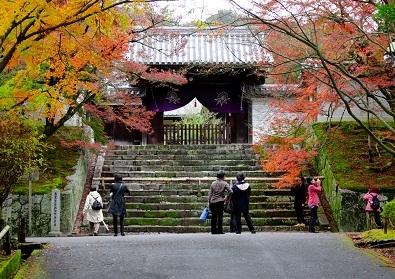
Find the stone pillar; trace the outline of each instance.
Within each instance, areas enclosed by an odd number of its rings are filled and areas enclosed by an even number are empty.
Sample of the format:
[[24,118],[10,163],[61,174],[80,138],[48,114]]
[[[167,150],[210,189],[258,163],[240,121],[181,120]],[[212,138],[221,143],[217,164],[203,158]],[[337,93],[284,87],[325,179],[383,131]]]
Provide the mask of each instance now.
[[61,236],[62,234],[60,231],[60,208],[61,210],[60,203],[60,199],[61,199],[60,195],[60,191],[57,189],[53,190],[52,189],[51,206],[51,230],[49,234],[49,236]]
[[3,204],[3,209],[2,207],[3,215],[3,219],[4,219],[6,224],[10,222],[11,221],[12,213],[12,194],[9,194],[7,198]]

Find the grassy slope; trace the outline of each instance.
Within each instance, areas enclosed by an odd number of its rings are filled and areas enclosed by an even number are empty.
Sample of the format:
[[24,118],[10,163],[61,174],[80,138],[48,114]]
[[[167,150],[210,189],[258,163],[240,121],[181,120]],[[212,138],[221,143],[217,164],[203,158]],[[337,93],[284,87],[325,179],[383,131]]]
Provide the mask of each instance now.
[[[335,126],[331,130],[328,138],[325,143],[324,147],[331,163],[332,170],[338,183],[341,188],[353,190],[366,191],[368,186],[378,186],[380,190],[386,192],[395,190],[394,184],[395,170],[395,165],[391,166],[388,170],[384,171],[372,170],[373,166],[381,168],[394,159],[373,143],[372,144],[373,163],[369,163],[368,148],[368,141],[366,133],[354,123],[346,122],[339,126]],[[316,124],[315,129],[320,139],[322,140],[327,133],[324,124]],[[383,131],[378,128],[377,133],[384,135]]]
[[[366,133],[354,123],[344,123],[331,130],[330,136],[325,143],[325,151],[331,162],[331,168],[340,187],[347,189],[366,192],[368,186],[378,186],[380,191],[391,192],[395,191],[394,179],[395,175],[395,165],[390,167],[385,171],[375,171],[371,167],[383,167],[394,159],[372,143],[373,164],[369,162],[368,149],[368,142]],[[352,237],[356,243],[363,241],[369,246],[382,241],[395,240],[395,232],[391,226],[385,235],[383,229],[377,229],[365,232],[357,236]],[[368,247],[363,249],[380,259],[387,265],[395,267],[395,247],[377,248]],[[321,141],[327,133],[324,124],[316,124],[315,129]],[[385,134],[381,129],[377,129],[377,133]]]
[[[74,173],[74,168],[80,155],[80,153],[77,148],[71,148],[62,146],[59,140],[63,135],[51,137],[47,142],[53,147],[44,152],[44,163],[39,172],[39,181],[32,181],[32,188],[33,194],[43,194],[50,193],[54,189],[61,189],[66,186],[68,182],[66,177]],[[22,180],[13,190],[14,193],[23,194],[28,194],[28,182]],[[65,128],[66,131],[71,130]]]

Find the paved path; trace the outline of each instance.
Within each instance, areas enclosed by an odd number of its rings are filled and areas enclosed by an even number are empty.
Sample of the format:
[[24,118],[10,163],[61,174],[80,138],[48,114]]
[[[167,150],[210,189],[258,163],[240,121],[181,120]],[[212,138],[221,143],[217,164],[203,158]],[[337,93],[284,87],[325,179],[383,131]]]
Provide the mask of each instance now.
[[343,234],[321,233],[317,234],[301,233],[258,233],[254,235],[249,233],[217,235],[203,233],[197,234],[153,234],[143,235],[75,237],[35,238],[28,238],[27,241],[41,242],[52,244],[50,248],[44,250],[43,254],[45,259],[43,265],[47,279],[85,279],[94,278],[141,279],[174,278],[178,279],[207,278],[231,279],[236,278],[260,279],[265,278],[292,279],[309,278],[313,279],[348,278],[367,279],[375,278],[386,279],[395,279],[395,272],[392,268],[385,266],[367,254],[354,247],[352,241]]

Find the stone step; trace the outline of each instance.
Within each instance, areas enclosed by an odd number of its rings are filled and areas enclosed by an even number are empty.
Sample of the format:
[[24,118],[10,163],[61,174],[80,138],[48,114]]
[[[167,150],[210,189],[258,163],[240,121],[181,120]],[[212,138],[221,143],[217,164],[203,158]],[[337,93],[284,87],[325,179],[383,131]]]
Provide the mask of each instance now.
[[[126,205],[128,212],[131,210],[144,210],[148,211],[157,210],[171,211],[178,210],[195,210],[200,214],[207,202],[203,203],[129,203]],[[293,210],[293,202],[270,202],[258,203],[250,202],[250,209],[251,211],[256,209],[261,210],[282,209]]]
[[[188,196],[194,196],[192,195],[199,196],[208,197],[209,193],[209,188],[197,188],[199,187],[187,189],[181,187],[177,187],[173,189],[158,189],[150,190],[152,189],[142,190],[131,190],[126,196],[126,198],[131,196],[134,197],[159,196],[167,197],[170,196],[181,196],[179,197]],[[268,196],[286,196],[292,198],[290,190],[284,189],[254,189],[254,187],[251,191],[251,198],[255,197]],[[102,197],[108,199],[110,195],[103,195],[102,193]]]
[[[126,204],[133,203],[175,203],[173,204],[182,203],[191,203],[195,202],[203,204],[207,203],[208,197],[206,196],[191,195],[187,196],[181,196],[177,195],[171,196],[164,196],[159,195],[159,196],[125,196]],[[250,196],[250,203],[258,202],[256,203],[263,202],[287,202],[287,201],[291,202],[291,196]]]
[[[215,178],[201,177],[202,178],[193,177],[195,178],[181,177],[176,178],[140,177],[133,178],[129,177],[124,179],[124,183],[128,188],[129,190],[136,191],[161,190],[209,190],[211,185]],[[249,177],[248,181],[251,185],[252,191],[256,191],[259,189],[271,189],[266,193],[277,195],[281,193],[290,193],[290,189],[277,189],[271,184],[279,180],[276,178]],[[104,181],[99,180],[101,184],[99,190],[103,194],[103,184],[105,189],[110,189],[113,179],[112,177],[103,178]],[[236,180],[234,179],[225,181],[231,185]]]
[[[135,209],[129,210],[128,208],[125,219],[132,218],[130,219],[137,218],[149,218],[153,219],[168,218],[190,218],[192,217],[197,218],[201,215],[201,210],[198,211],[194,210],[185,210],[181,209],[175,210],[176,209],[170,210],[141,210]],[[251,210],[250,213],[253,218],[257,217],[261,218],[282,217],[294,217],[294,210],[290,208],[288,209],[268,209],[264,211],[260,210]]]
[[[156,233],[210,233],[210,227],[209,223],[203,225],[185,226],[140,226],[136,225],[130,226],[125,226],[125,233],[128,234]],[[295,232],[308,232],[308,226],[302,227],[295,227],[293,223],[292,225],[266,226],[261,227],[257,226],[254,227],[257,232],[286,232],[290,231]],[[109,226],[111,233],[109,233],[105,230],[104,226],[101,226],[100,231],[100,235],[113,235],[112,226]],[[246,225],[242,225],[242,233],[250,233]],[[228,226],[224,225],[223,229],[225,233],[230,233]],[[315,227],[321,231],[330,231],[321,228],[320,226]],[[87,226],[82,231],[87,235]]]
[[[178,233],[184,232],[193,233],[206,232],[210,232],[210,220],[203,223],[191,221],[190,223],[186,222],[182,225],[174,225],[169,222],[164,221],[160,222],[153,222],[150,224],[145,224],[141,225],[136,222],[132,223],[127,223],[125,219],[125,233],[132,232],[138,233],[147,232],[156,232],[161,233],[165,232]],[[257,232],[262,231],[308,231],[308,226],[300,227],[295,227],[296,219],[289,219],[289,221],[280,222],[280,221],[272,219],[264,221],[264,225],[260,224],[253,219],[254,228]],[[320,231],[330,231],[330,227],[326,225],[321,225],[317,224],[316,229]],[[229,220],[224,220],[223,227],[224,232],[229,232]],[[242,231],[248,232],[248,228],[246,225],[244,220],[242,218]],[[107,222],[108,228],[113,232],[111,223],[113,221],[109,219]],[[102,225],[101,232],[105,231]],[[169,228],[168,229],[160,231],[159,229]]]
[[[133,149],[125,150],[112,150],[107,152],[108,156],[123,156],[146,155],[174,156],[185,155],[199,155],[197,156],[205,155],[209,155],[211,154],[215,156],[217,155],[224,155],[228,158],[232,158],[232,155],[240,156],[247,155],[249,158],[252,155],[257,158],[255,153],[251,149],[237,150],[222,150],[206,148],[194,149],[177,149],[173,145],[173,148],[164,150],[147,149],[139,150],[131,150]],[[238,157],[242,159],[244,157]]]
[[[209,171],[216,172],[224,166],[212,165],[187,166],[181,166],[183,165],[176,166],[172,166],[164,164],[151,165],[147,164],[148,165],[142,165],[138,166],[125,164],[125,165],[114,166],[104,165],[102,170],[105,172],[119,173],[142,172],[196,172]],[[248,172],[255,171],[260,171],[262,167],[258,166],[236,165],[234,166],[227,166],[226,169],[227,172],[236,173],[241,170]]]
[[127,151],[139,151],[150,150],[167,151],[169,150],[173,152],[176,151],[180,152],[187,151],[191,152],[195,150],[197,151],[206,150],[211,150],[226,151],[230,152],[235,151],[246,151],[244,150],[252,151],[252,144],[201,144],[199,145],[118,145],[113,148],[110,152]]
[[129,160],[125,159],[113,160],[104,160],[104,166],[123,166],[132,163],[133,166],[154,166],[158,165],[179,166],[202,166],[200,165],[209,166],[216,166],[220,165],[233,166],[254,166],[259,165],[259,160],[221,160],[219,159],[215,160],[209,159],[211,160],[201,159],[189,159],[183,158],[182,160],[166,159],[167,160],[159,159],[147,159],[142,160],[135,160],[137,159]]
[[[131,192],[125,197],[126,201],[127,213],[125,217],[125,233],[159,233],[163,232],[180,233],[210,232],[210,221],[201,224],[199,217],[208,200],[211,183],[216,180],[216,174],[219,169],[223,169],[227,172],[226,181],[232,186],[238,171],[244,171],[252,189],[250,200],[250,211],[256,231],[302,231],[308,228],[293,227],[296,223],[296,217],[293,207],[293,199],[289,189],[277,189],[272,185],[279,180],[278,174],[265,173],[261,170],[259,156],[253,152],[250,145],[241,144],[239,145],[208,145],[186,146],[165,146],[161,145],[141,146],[119,146],[107,153],[102,166],[101,177],[94,179],[99,185],[104,202],[109,199],[109,191],[115,173],[120,174],[124,177],[124,182]],[[230,215],[224,214],[224,229],[228,232]],[[105,220],[107,224],[112,224],[112,216],[105,213]],[[242,217],[243,231],[248,230]]]
[[250,153],[235,153],[237,152],[229,153],[209,153],[193,154],[191,155],[187,154],[183,154],[177,155],[172,153],[160,154],[125,154],[110,154],[105,157],[105,162],[110,164],[115,161],[122,160],[127,160],[142,161],[146,160],[149,161],[153,160],[176,161],[184,161],[189,160],[193,161],[206,160],[210,159],[215,160],[245,161],[255,161],[259,163],[259,159],[256,154]]
[[[197,177],[195,178],[204,177],[212,177],[212,180],[215,180],[216,174],[219,169],[224,169],[226,173],[226,166],[221,167],[215,170],[199,171],[149,171],[119,171],[115,172],[111,171],[102,171],[101,176],[104,177],[108,177],[113,178],[116,173],[121,175],[125,178],[129,177],[134,178],[150,178],[154,177],[159,178],[174,178],[179,177],[177,178],[188,177]],[[275,177],[279,174],[266,173],[261,170],[255,170],[246,172],[247,177],[250,179],[254,177]],[[228,172],[228,177],[235,177],[237,172],[235,170],[233,174]],[[243,169],[238,169],[239,172]]]
[[248,160],[221,160],[217,159],[213,160],[202,159],[198,160],[192,160],[182,159],[185,161],[171,159],[161,160],[160,159],[152,160],[147,159],[145,160],[131,160],[119,159],[117,160],[106,160],[103,165],[107,167],[113,166],[117,167],[118,166],[126,166],[124,165],[133,166],[155,166],[159,165],[178,166],[189,166],[193,167],[204,166],[260,166],[259,161],[250,159]]
[[[142,217],[126,218],[124,219],[125,226],[133,226],[137,225],[144,226],[194,226],[200,224],[199,216],[187,218],[146,218]],[[262,217],[256,217],[252,219],[254,226],[258,227],[263,226],[281,226],[286,225],[291,226],[296,224],[296,217],[284,217],[269,217],[268,218]],[[223,222],[224,226],[230,222],[230,217],[224,215]],[[108,223],[112,222],[112,219],[113,218],[109,217],[105,219],[107,224]]]
[[[139,226],[137,225],[125,226],[125,233],[128,234],[155,233],[210,233],[210,226],[208,222],[199,225],[189,226]],[[302,227],[295,227],[293,223],[292,225],[266,226],[256,226],[254,227],[257,232],[308,232],[308,226]],[[100,231],[100,235],[113,235],[112,225],[109,225],[110,233],[105,230],[104,226],[101,226]],[[330,231],[330,228],[326,226],[321,226],[317,225],[316,228],[321,231]],[[242,226],[242,233],[250,233],[247,226],[244,223]],[[224,225],[223,229],[225,233],[229,233],[229,226]],[[83,226],[82,232],[86,234],[88,233],[88,228]]]

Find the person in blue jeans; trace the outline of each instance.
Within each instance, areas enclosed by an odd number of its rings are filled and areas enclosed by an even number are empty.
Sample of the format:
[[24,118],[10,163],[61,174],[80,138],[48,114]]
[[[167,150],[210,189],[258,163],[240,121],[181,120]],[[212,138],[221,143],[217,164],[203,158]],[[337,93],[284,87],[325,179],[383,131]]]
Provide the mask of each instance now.
[[319,178],[313,178],[309,177],[308,179],[307,177],[308,193],[309,197],[308,200],[308,204],[310,211],[309,232],[312,233],[316,233],[319,231],[316,231],[315,226],[317,218],[319,202],[319,194],[322,190],[321,186],[321,182]]
[[233,201],[233,214],[236,220],[236,234],[241,234],[242,229],[241,222],[241,214],[243,214],[248,227],[252,234],[256,234],[254,229],[249,211],[249,199],[251,195],[251,188],[249,184],[245,180],[245,176],[244,172],[238,172],[236,177],[237,181],[232,188],[233,193],[231,197]]

